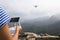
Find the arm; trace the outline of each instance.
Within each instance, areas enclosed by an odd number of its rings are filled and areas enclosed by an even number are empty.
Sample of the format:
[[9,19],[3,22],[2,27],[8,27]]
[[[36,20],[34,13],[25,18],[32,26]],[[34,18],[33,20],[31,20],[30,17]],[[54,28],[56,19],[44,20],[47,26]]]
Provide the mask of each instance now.
[[18,36],[19,32],[23,31],[21,30],[23,29],[18,27],[20,26],[17,26],[15,34],[13,36],[11,35],[8,27],[9,27],[7,23],[5,26],[4,24],[4,27],[0,29],[0,40],[18,40]]
[[11,36],[8,26],[8,24],[5,24],[0,30],[0,40],[12,40],[12,36]]

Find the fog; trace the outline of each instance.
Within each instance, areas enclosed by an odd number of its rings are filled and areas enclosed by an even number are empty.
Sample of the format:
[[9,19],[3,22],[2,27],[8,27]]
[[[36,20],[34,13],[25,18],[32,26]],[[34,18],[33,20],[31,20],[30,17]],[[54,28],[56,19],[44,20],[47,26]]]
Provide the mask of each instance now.
[[[18,16],[22,18],[20,19],[34,19],[40,17],[49,17],[49,18],[54,15],[60,15],[60,0],[0,0],[0,5],[2,5],[6,10],[11,17]],[[37,7],[35,7],[36,4]]]

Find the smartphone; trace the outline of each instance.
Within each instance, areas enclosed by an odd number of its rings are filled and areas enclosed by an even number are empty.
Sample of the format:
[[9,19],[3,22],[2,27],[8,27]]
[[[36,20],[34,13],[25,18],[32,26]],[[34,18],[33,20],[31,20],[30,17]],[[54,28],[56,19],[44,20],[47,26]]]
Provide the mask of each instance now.
[[14,34],[16,30],[16,26],[18,26],[16,25],[21,26],[20,23],[20,17],[15,17],[11,18],[11,19],[9,23],[9,28],[12,35],[14,35]]

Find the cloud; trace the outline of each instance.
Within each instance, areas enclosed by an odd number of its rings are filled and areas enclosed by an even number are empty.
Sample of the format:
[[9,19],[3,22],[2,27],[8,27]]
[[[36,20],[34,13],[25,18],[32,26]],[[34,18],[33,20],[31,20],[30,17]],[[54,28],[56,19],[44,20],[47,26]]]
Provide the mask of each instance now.
[[[24,19],[33,19],[34,18],[47,16],[51,17],[53,15],[60,14],[60,10],[59,12],[60,8],[60,0],[11,0],[13,1],[9,0],[3,0],[5,1],[1,0],[0,0],[0,4],[3,5],[11,17],[12,16],[19,16]],[[33,6],[37,5],[39,7],[36,8]]]

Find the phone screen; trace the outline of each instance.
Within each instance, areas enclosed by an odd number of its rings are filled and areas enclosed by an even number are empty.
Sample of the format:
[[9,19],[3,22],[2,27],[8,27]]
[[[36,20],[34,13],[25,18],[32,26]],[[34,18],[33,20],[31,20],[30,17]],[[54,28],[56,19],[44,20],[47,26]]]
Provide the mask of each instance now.
[[15,33],[16,27],[18,25],[20,25],[20,17],[15,17],[11,18],[11,19],[9,23],[9,28],[12,35]]

